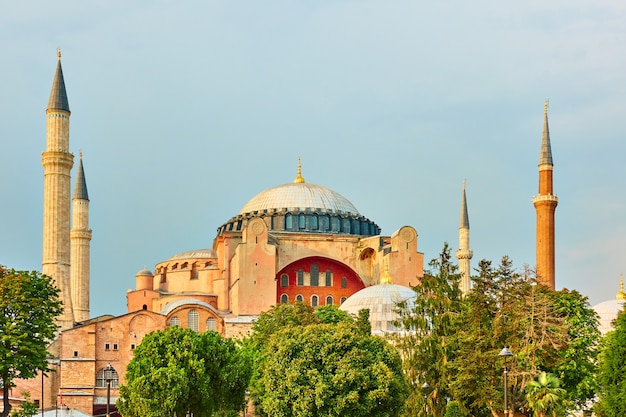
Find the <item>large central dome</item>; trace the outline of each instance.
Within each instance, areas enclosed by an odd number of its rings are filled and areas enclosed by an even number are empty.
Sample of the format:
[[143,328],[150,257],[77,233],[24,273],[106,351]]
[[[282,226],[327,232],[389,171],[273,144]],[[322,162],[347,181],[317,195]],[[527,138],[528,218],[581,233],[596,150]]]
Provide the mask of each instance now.
[[274,187],[263,191],[248,201],[240,211],[239,214],[252,213],[250,212],[277,209],[319,209],[323,211],[337,212],[341,212],[353,214],[360,214],[355,207],[350,201],[338,193],[328,188],[318,185],[301,182],[295,182]]
[[293,182],[281,185],[262,191],[246,203],[236,216],[232,218],[218,229],[218,235],[227,232],[241,232],[251,218],[263,218],[269,230],[273,232],[287,232],[359,235],[364,236],[373,236],[380,233],[380,229],[375,223],[361,215],[354,205],[347,199],[340,194],[328,188],[313,184],[305,183],[301,173],[300,161],[298,161],[298,174]]

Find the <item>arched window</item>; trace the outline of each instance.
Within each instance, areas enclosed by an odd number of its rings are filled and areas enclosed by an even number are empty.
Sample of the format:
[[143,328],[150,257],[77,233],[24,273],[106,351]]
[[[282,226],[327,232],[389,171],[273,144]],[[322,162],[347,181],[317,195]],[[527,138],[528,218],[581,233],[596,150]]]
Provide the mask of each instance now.
[[350,220],[346,218],[345,218],[343,219],[342,220],[342,232],[346,234],[350,234]]
[[310,218],[310,226],[312,230],[317,230],[318,228],[318,216],[316,215],[312,215]]
[[299,286],[303,286],[304,284],[304,272],[301,268],[297,273],[297,285]]
[[326,297],[326,305],[333,305],[333,297],[329,295],[329,296]]
[[319,217],[319,229],[324,232],[329,230],[329,217],[325,215]]
[[281,274],[281,287],[285,288],[288,287],[289,278],[287,274],[283,274],[282,276]]
[[306,225],[306,220],[305,215],[306,214],[300,213],[298,217],[298,225],[299,229],[305,229]]
[[315,307],[318,306],[319,300],[318,302],[318,297],[317,295],[313,295],[311,298],[311,306]]
[[341,297],[340,300],[340,304],[343,304],[346,300],[347,299],[344,295],[344,297]]
[[299,302],[303,302],[303,296],[299,294],[296,297],[296,301]]
[[288,302],[288,295],[286,294],[282,294],[280,300],[281,304],[287,304]]
[[217,323],[215,319],[213,318],[208,318],[206,322],[206,330],[209,331],[217,331]]
[[347,288],[347,279],[344,275],[344,277],[342,277],[341,282],[341,288]]
[[107,388],[107,381],[110,380],[111,382],[111,388],[118,388],[119,378],[117,371],[111,367],[108,366],[101,369],[97,372],[96,379],[96,387],[101,388]]
[[292,215],[290,214],[286,214],[285,219],[285,229],[287,230],[291,230],[293,227],[293,222]]
[[330,287],[332,286],[332,274],[330,270],[326,270],[325,275],[325,286]]
[[181,323],[179,318],[175,316],[171,318],[170,321],[169,325],[172,326],[176,326],[180,327]]
[[319,268],[317,264],[313,264],[311,265],[310,274],[310,285],[313,286],[319,286]]
[[188,313],[188,328],[194,331],[194,332],[198,332],[199,330],[199,316],[197,311],[195,310],[190,310]]

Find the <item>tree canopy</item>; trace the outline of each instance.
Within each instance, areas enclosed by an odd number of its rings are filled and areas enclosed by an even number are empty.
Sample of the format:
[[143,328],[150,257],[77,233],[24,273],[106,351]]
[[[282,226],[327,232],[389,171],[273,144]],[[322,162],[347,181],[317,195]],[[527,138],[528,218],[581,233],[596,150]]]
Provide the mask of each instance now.
[[397,416],[406,398],[407,386],[402,374],[400,357],[395,349],[383,339],[371,335],[366,313],[361,313],[356,320],[334,306],[325,306],[314,309],[302,303],[279,305],[262,314],[254,325],[251,341],[258,354],[255,375],[251,390],[257,409],[261,414],[279,417],[330,416]]
[[231,339],[222,339],[218,333],[210,331],[199,334],[191,330],[173,326],[147,335],[134,351],[134,356],[127,367],[124,385],[120,386],[120,400],[116,403],[121,414],[130,417],[168,417],[174,415],[182,416],[192,413],[196,417],[209,417],[217,413],[242,410],[245,403],[245,393],[249,382],[251,369],[249,357]]
[[59,291],[51,278],[36,271],[18,271],[0,266],[0,359],[0,381],[3,391],[3,411],[0,416],[4,417],[8,416],[11,409],[9,402],[9,390],[13,385],[14,379],[28,379],[34,377],[38,371],[48,371],[47,348],[56,335],[58,327],[55,320],[63,311],[62,303],[59,299]]
[[626,312],[622,311],[613,323],[614,329],[605,335],[602,345],[601,352],[599,356],[599,381],[600,385],[599,400],[594,409],[595,413],[600,417],[621,417],[626,415],[626,316]]
[[[537,284],[533,272],[525,268],[521,273],[514,269],[511,259],[505,256],[497,267],[484,260],[479,263],[471,291],[462,298],[458,292],[458,275],[450,260],[449,247],[445,245],[441,255],[431,263],[431,270],[415,288],[417,298],[414,309],[403,314],[402,323],[410,334],[399,338],[398,343],[405,361],[405,370],[412,388],[410,405],[414,415],[424,415],[427,407],[429,415],[442,416],[445,408],[445,397],[458,401],[462,412],[478,417],[499,415],[503,408],[502,368],[509,367],[508,390],[512,407],[516,410],[528,410],[526,387],[543,372],[552,373],[560,382],[560,400],[568,411],[580,408],[594,395],[596,350],[599,338],[596,315],[585,298],[575,291],[562,290],[557,292]],[[515,355],[506,363],[497,355],[506,345]],[[420,387],[425,381],[432,387],[427,396]]]

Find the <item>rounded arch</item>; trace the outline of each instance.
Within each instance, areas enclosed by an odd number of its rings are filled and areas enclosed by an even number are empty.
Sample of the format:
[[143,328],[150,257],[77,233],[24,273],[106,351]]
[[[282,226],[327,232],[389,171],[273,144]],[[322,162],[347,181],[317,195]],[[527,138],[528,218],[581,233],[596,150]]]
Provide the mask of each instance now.
[[371,284],[375,283],[373,278],[377,276],[376,271],[376,253],[374,249],[370,247],[366,247],[368,248],[363,249],[359,255],[357,266],[357,270],[360,276],[367,282]]
[[[276,286],[276,304],[281,303],[285,294],[289,300],[298,301],[298,295],[302,298],[302,302],[312,305],[314,300],[312,296],[317,295],[317,305],[324,304],[327,296],[331,296],[333,301],[348,297],[366,287],[359,274],[347,265],[334,259],[317,256],[312,256],[299,259],[285,266],[276,273],[276,279],[280,284]],[[320,292],[324,293],[323,297],[318,296]],[[287,286],[281,285],[286,281]],[[320,270],[322,273],[320,278]]]

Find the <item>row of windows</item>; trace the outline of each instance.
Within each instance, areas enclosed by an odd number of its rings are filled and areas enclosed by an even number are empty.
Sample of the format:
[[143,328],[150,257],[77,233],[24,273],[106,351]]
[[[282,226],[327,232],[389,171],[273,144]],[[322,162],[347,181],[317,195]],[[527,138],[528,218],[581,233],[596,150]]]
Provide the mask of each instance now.
[[[313,286],[320,286],[319,273],[319,268],[316,264],[312,264],[309,276],[309,281],[308,285]],[[305,271],[301,269],[297,271],[296,286],[305,286]],[[333,286],[333,276],[331,270],[326,270],[325,275],[324,286],[331,287]],[[286,273],[281,276],[280,284],[283,289],[289,287],[289,277]],[[347,279],[344,275],[341,280],[341,288],[347,288]]]
[[[310,302],[311,306],[315,307],[319,305],[319,295],[312,295],[310,298]],[[282,294],[280,300],[281,304],[285,304],[289,303],[289,296],[286,294]],[[330,295],[326,297],[326,301],[325,305],[334,305],[334,298]],[[296,302],[304,302],[304,298],[301,294],[297,294],[294,300]],[[340,304],[346,301],[347,297],[343,296],[340,300]]]
[[359,235],[377,235],[377,226],[365,220],[354,219],[334,217],[314,214],[310,215],[302,213],[295,215],[289,213],[285,215],[285,230],[290,231],[315,231],[340,233]]
[[[196,332],[199,332],[199,316],[197,310],[190,310],[188,313],[188,328]],[[207,319],[205,324],[206,326],[205,331],[217,331],[217,323],[215,318],[211,317]],[[176,326],[181,327],[181,322],[179,317],[175,316],[170,319],[169,326]]]

